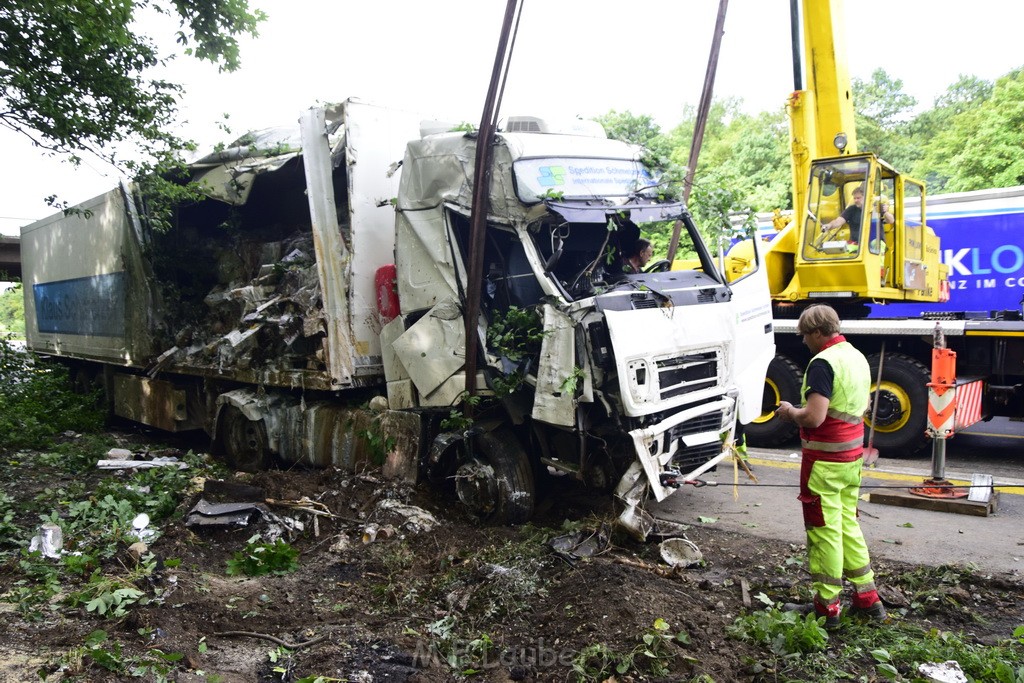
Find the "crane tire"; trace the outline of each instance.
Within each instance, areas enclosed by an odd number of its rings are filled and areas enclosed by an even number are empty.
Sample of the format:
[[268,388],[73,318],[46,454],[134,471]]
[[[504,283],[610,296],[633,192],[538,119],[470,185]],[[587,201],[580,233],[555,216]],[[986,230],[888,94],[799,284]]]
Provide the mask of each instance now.
[[766,376],[761,415],[744,426],[748,445],[763,447],[775,447],[794,440],[798,431],[797,426],[790,422],[785,422],[774,413],[782,399],[798,406],[802,403],[800,396],[800,389],[802,385],[802,374],[799,367],[785,355],[776,355],[769,365]]
[[[884,359],[873,445],[883,456],[890,457],[910,456],[922,449],[928,443],[927,428],[929,370],[920,362],[907,355],[899,353],[887,353]],[[871,401],[874,401],[880,354],[873,354],[867,357],[871,374]],[[870,402],[865,418],[865,439],[867,440],[871,424],[872,406]]]

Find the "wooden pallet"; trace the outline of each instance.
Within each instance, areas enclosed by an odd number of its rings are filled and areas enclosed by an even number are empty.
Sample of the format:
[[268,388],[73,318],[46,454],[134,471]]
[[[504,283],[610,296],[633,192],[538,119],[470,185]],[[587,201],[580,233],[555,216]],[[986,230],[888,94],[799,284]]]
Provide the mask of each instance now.
[[997,511],[999,493],[994,490],[987,502],[981,502],[971,501],[966,498],[931,498],[910,493],[909,490],[898,489],[884,492],[870,492],[869,497],[869,502],[880,504],[890,505],[935,511],[970,515],[975,516],[989,516]]

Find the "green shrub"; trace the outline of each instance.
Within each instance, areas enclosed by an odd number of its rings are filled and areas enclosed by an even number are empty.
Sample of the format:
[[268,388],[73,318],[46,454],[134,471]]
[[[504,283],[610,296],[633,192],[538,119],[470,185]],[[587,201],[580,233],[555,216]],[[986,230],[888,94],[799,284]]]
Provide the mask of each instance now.
[[104,414],[95,395],[78,395],[73,393],[66,368],[43,361],[31,354],[16,348],[6,340],[0,340],[0,447],[16,449],[23,448],[43,448],[50,443],[54,435],[70,430],[82,432],[98,431],[103,425]]

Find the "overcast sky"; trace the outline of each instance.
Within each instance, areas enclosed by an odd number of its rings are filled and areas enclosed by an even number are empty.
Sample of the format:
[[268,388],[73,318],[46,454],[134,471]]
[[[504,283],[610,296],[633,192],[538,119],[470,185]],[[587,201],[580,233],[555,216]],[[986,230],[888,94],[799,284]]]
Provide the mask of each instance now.
[[[500,0],[344,0],[248,0],[269,15],[257,39],[243,42],[241,71],[218,75],[215,68],[178,57],[169,75],[187,86],[182,109],[183,133],[207,148],[227,137],[214,124],[227,113],[233,133],[296,121],[299,112],[311,105],[356,96],[368,102],[390,105],[452,120],[478,122],[493,61],[505,3]],[[643,2],[596,0],[525,0],[523,15],[501,113],[588,118],[614,109],[652,115],[666,130],[679,122],[685,106],[699,101],[719,0],[647,0]],[[851,76],[867,79],[879,66],[904,83],[904,90],[927,106],[963,73],[992,80],[1024,64],[1024,3],[1001,0],[848,0],[844,4],[846,44]],[[716,97],[739,96],[750,113],[781,108],[793,87],[789,30],[789,0],[730,0],[715,89]],[[83,201],[115,185],[119,175],[96,160],[77,171],[34,150],[24,139],[4,129],[0,134],[5,163],[0,171],[0,232],[17,235],[18,226],[51,213],[42,198],[54,193],[71,202]]]

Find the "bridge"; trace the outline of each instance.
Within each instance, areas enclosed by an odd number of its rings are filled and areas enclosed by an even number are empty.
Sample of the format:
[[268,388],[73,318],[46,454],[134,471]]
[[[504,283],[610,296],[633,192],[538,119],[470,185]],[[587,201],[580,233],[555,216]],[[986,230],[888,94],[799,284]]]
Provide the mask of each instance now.
[[12,281],[21,278],[20,241],[20,237],[6,236],[0,236],[0,281]]

